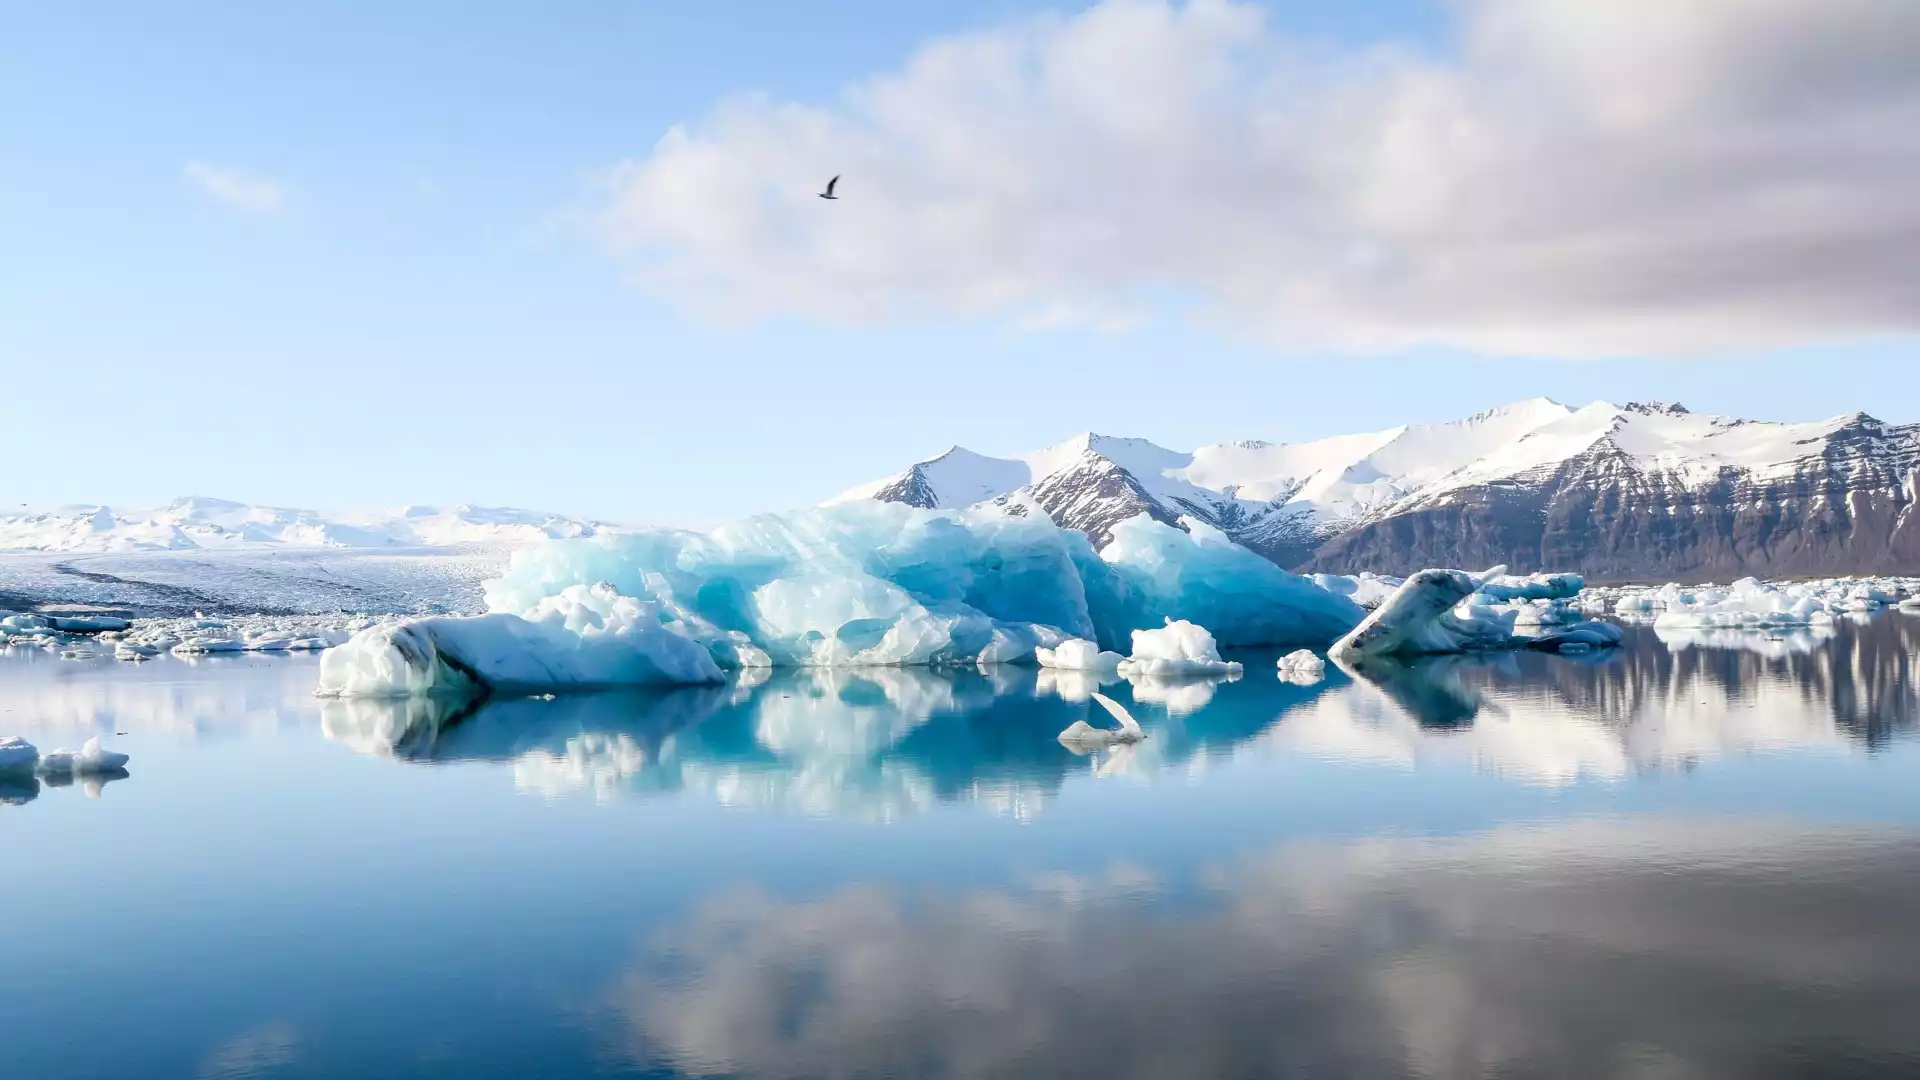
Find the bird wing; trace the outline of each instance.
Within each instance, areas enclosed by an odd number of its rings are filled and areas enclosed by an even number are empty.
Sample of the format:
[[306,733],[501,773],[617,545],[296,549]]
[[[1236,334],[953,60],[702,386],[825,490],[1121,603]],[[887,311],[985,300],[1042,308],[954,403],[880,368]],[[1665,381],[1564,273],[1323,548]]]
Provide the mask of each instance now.
[[1140,727],[1132,715],[1123,707],[1105,695],[1095,692],[1091,696],[1096,701],[1120,723],[1122,730],[1139,731]]
[[825,189],[827,194],[833,194],[840,176],[836,174],[829,182]]

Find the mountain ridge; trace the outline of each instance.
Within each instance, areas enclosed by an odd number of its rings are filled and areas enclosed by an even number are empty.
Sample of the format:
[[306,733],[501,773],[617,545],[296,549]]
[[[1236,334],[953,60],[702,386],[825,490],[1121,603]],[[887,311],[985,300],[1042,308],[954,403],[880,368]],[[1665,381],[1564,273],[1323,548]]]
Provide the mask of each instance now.
[[1169,523],[1193,516],[1291,570],[1400,572],[1426,565],[1512,565],[1517,569],[1576,570],[1597,580],[1914,571],[1920,559],[1920,425],[1888,425],[1860,411],[1808,422],[1786,423],[1701,414],[1661,401],[1571,406],[1538,396],[1446,423],[1408,425],[1299,443],[1238,440],[1180,453],[1140,440],[1085,433],[1031,454],[996,459],[961,447],[828,501],[879,498],[932,508],[987,505],[1011,513],[1041,512],[1103,544],[1118,521],[1142,512]]
[[107,505],[81,504],[0,514],[0,551],[100,553],[213,550],[332,549],[381,549],[521,544],[543,539],[588,536],[608,527],[605,523],[534,511],[466,505],[442,507],[412,505],[391,510],[328,512],[257,505],[202,496],[179,497],[162,507],[117,511]]

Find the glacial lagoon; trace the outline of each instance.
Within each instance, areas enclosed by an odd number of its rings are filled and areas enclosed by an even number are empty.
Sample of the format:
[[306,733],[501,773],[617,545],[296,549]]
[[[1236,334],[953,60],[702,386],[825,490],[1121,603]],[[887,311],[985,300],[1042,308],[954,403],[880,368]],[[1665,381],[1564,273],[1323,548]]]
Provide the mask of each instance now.
[[[0,654],[0,731],[54,747],[101,734],[133,758],[124,780],[0,786],[0,835],[9,851],[0,952],[0,1024],[9,1075],[58,1077],[406,1077],[1889,1076],[1920,1075],[1920,617],[1892,612],[1815,631],[1670,633],[1631,627],[1625,648],[1582,656],[1454,657],[1341,671],[1309,686],[1275,677],[1275,653],[1236,651],[1246,673],[1232,682],[1133,683],[1023,667],[753,672],[712,687],[455,703],[317,700],[312,656],[65,660],[37,649]],[[1097,689],[1125,703],[1148,730],[1145,742],[1080,756],[1056,741]]]

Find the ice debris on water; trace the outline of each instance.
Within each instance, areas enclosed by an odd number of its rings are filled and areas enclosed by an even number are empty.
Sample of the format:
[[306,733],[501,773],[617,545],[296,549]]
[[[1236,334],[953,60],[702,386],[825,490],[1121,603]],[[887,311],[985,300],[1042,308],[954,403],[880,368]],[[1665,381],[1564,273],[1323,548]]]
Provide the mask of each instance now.
[[[1170,620],[1207,625],[1222,645],[1307,644],[1329,641],[1360,621],[1360,607],[1274,565],[1202,522],[1187,520],[1184,531],[1143,516],[1116,525],[1111,542],[1097,554],[1086,537],[1040,517],[1009,517],[988,511],[930,511],[888,503],[859,502],[749,519],[702,533],[657,529],[553,543],[516,552],[505,574],[485,585],[489,616],[429,618],[372,630],[323,657],[320,693],[347,696],[409,695],[511,684],[520,688],[714,680],[720,669],[771,666],[835,667],[1039,662],[1040,648],[1055,658],[1072,639],[1093,643],[1094,657]],[[1137,661],[1190,660],[1184,653],[1152,654]],[[1083,646],[1066,650],[1078,663]]]
[[1920,579],[1892,577],[1872,578],[1833,578],[1791,583],[1771,583],[1749,577],[1727,584],[1600,587],[1586,591],[1581,600],[1623,619],[1649,621],[1661,629],[1727,629],[1820,626],[1831,625],[1838,615],[1873,613],[1890,607],[1920,606]]
[[106,750],[102,747],[99,736],[86,739],[80,751],[62,748],[49,752],[40,759],[39,771],[44,775],[96,776],[122,769],[131,761],[129,755]]
[[136,662],[170,652],[184,657],[216,653],[320,651],[346,641],[353,632],[381,621],[371,617],[344,613],[328,615],[238,615],[215,619],[202,616],[123,619],[105,616],[67,616],[0,612],[0,642],[14,647],[42,647],[74,660],[98,655]]
[[1313,685],[1324,677],[1326,664],[1323,658],[1310,650],[1302,649],[1282,656],[1277,662],[1278,674],[1281,679],[1300,685]]
[[18,736],[0,737],[0,776],[17,777],[39,775],[53,778],[98,776],[114,773],[124,768],[130,760],[128,755],[105,750],[97,736],[89,738],[79,751],[61,748],[42,755],[33,744]]
[[1144,731],[1128,710],[1107,696],[1094,692],[1090,696],[1119,723],[1118,729],[1097,728],[1083,720],[1077,720],[1059,734],[1058,740],[1078,750],[1138,742],[1146,737]]
[[18,736],[0,737],[0,774],[18,775],[22,773],[31,774],[38,765],[40,757],[37,747]]

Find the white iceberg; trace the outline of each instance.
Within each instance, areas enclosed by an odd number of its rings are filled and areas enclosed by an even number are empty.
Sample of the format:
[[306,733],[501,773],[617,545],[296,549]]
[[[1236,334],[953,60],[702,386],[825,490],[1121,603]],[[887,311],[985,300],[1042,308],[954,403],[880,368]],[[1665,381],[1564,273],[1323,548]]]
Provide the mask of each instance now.
[[1326,661],[1311,650],[1301,649],[1283,656],[1277,662],[1278,675],[1281,679],[1300,685],[1311,685],[1321,680],[1325,675]]
[[40,757],[37,747],[18,736],[0,737],[0,774],[31,774],[39,763]]
[[1140,742],[1146,735],[1131,713],[1111,699],[1096,692],[1090,696],[1119,722],[1118,729],[1095,728],[1084,720],[1077,720],[1058,735],[1058,740],[1077,750]]
[[[825,667],[947,665],[1039,661],[1042,648],[1058,663],[1095,661],[1138,629],[1173,620],[1206,619],[1226,644],[1297,644],[1329,641],[1360,621],[1359,607],[1269,563],[1204,523],[1189,520],[1185,532],[1141,516],[1116,526],[1112,543],[1097,555],[1084,536],[1039,517],[1011,517],[990,511],[932,511],[864,501],[751,519],[702,533],[655,529],[560,542],[518,551],[504,576],[485,585],[490,615],[478,619],[430,619],[369,629],[323,657],[321,693],[346,695],[402,695],[500,686],[534,689],[641,681],[709,682],[719,669],[777,665]],[[490,648],[529,650],[523,657],[494,657]],[[707,663],[693,663],[683,643],[708,655]]]
[[98,736],[88,738],[79,752],[64,748],[53,750],[42,757],[38,769],[41,774],[52,776],[74,776],[78,777],[99,776],[122,769],[130,762],[130,755],[104,750]]
[[1035,658],[1042,668],[1084,672],[1115,671],[1126,658],[1115,652],[1101,651],[1095,642],[1075,638],[1065,641],[1053,648],[1040,647],[1035,650]]
[[1118,672],[1125,677],[1175,678],[1240,673],[1242,664],[1221,660],[1214,636],[1205,628],[1188,621],[1169,618],[1161,629],[1132,631],[1132,654],[1118,665]]

